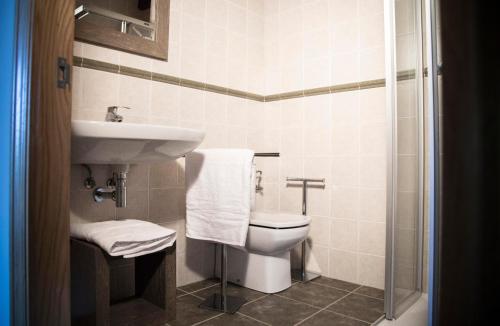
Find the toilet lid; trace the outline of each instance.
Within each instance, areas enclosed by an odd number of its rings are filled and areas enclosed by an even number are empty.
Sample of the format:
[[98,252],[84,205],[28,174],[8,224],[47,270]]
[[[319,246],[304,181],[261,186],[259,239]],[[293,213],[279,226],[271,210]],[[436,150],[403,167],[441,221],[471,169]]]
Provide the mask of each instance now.
[[309,225],[311,218],[308,216],[299,215],[295,214],[281,213],[271,213],[251,212],[250,225],[263,227],[276,228],[289,228],[300,227]]

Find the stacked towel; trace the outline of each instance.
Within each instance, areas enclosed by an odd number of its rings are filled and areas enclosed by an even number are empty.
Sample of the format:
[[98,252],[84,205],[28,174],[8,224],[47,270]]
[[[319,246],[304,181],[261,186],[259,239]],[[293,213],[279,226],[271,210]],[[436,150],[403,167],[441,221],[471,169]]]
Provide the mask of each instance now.
[[176,231],[148,222],[137,220],[114,220],[110,221],[91,223],[72,223],[70,227],[70,232],[72,237],[85,240],[97,244],[111,256],[122,256],[125,258],[130,258],[144,255],[162,250],[173,245],[176,239]]
[[250,214],[252,190],[252,177],[253,151],[244,149],[214,149],[195,151],[186,155],[186,185],[187,189],[186,198],[186,235],[191,238],[198,239],[239,246],[245,245],[249,222]]

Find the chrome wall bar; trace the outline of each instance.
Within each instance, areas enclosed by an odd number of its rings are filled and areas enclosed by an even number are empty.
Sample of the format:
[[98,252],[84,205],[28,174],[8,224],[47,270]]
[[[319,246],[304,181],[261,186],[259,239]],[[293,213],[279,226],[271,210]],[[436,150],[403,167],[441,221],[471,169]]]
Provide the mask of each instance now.
[[254,156],[259,157],[280,157],[280,153],[276,152],[269,152],[267,153],[255,153]]
[[[307,188],[309,183],[320,183],[320,186],[325,186],[325,178],[293,178],[287,177],[286,180],[288,182],[302,182],[302,215],[307,216]],[[307,282],[314,279],[322,275],[315,273],[306,271],[306,240],[303,240],[301,246],[301,268],[299,272],[293,274],[299,274],[294,276],[299,278],[303,282]]]
[[[280,157],[280,153],[278,152],[258,152],[253,154],[255,155],[253,156],[258,157]],[[181,156],[184,157],[185,157],[185,155]]]

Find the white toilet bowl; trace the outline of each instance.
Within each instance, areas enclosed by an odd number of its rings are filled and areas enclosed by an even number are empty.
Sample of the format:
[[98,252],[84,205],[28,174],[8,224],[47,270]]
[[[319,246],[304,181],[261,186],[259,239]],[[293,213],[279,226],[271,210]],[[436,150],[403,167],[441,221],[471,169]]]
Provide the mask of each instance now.
[[273,293],[281,291],[291,286],[290,259],[290,250],[306,238],[309,231],[311,218],[306,216],[282,213],[268,213],[252,212],[246,243],[245,247],[228,247],[228,280],[233,283],[265,293]]

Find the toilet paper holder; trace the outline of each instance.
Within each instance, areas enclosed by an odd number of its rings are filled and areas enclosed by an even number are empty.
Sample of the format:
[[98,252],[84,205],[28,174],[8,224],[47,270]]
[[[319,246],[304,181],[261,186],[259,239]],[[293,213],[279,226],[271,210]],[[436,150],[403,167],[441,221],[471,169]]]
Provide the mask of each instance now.
[[[307,215],[307,188],[309,183],[319,184],[319,186],[325,187],[326,183],[324,178],[296,178],[286,177],[287,184],[289,182],[302,182],[302,215]],[[301,269],[297,272],[293,273],[293,277],[298,279],[303,282],[307,282],[312,280],[321,276],[320,274],[312,272],[306,271],[306,238],[301,245]]]

